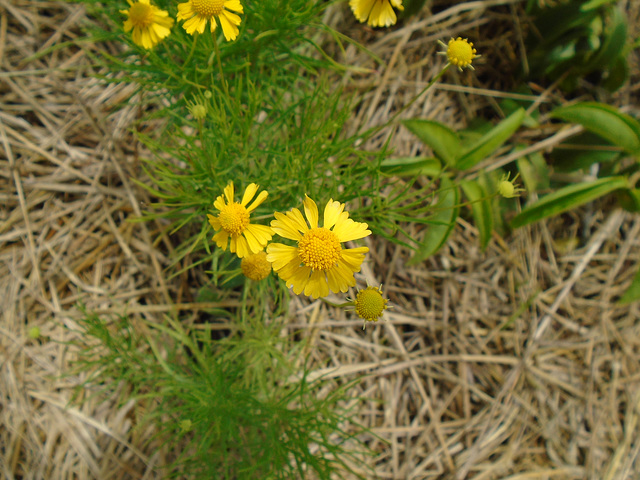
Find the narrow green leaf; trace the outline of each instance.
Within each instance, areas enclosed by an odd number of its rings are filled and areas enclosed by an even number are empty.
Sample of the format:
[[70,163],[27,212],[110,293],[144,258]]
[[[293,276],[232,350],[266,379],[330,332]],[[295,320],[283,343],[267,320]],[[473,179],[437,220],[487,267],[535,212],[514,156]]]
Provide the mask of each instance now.
[[468,150],[458,159],[456,167],[461,170],[469,169],[487,157],[498,148],[507,141],[520,126],[525,118],[525,110],[520,108],[505,119],[484,135]]
[[433,121],[418,119],[409,119],[402,122],[407,128],[423,142],[432,149],[435,154],[449,166],[455,166],[458,157],[461,151],[460,140],[457,134],[443,124]]
[[466,197],[471,203],[472,213],[476,227],[478,228],[481,248],[484,252],[489,242],[493,228],[493,213],[491,205],[491,198],[486,193],[482,186],[477,181],[462,181],[460,185]]
[[627,304],[636,301],[640,300],[640,268],[636,274],[630,286],[623,295],[618,301],[618,303],[623,304]]
[[594,102],[584,102],[573,105],[556,109],[552,112],[552,116],[568,122],[576,123],[604,138],[614,144],[619,146],[629,153],[640,154],[640,123],[630,116],[620,112],[612,106]]
[[608,177],[591,182],[572,185],[562,188],[542,198],[533,204],[528,206],[512,220],[511,225],[514,229],[569,210],[594,200],[609,193],[618,189],[628,188],[628,180],[624,177]]
[[600,7],[601,6],[610,3],[612,3],[616,0],[590,0],[585,3],[584,3],[580,6],[580,10],[584,12],[590,11]]
[[429,220],[434,223],[428,227],[422,242],[413,258],[408,263],[408,265],[416,265],[429,257],[435,253],[443,246],[455,225],[459,210],[460,193],[456,185],[448,177],[442,177],[439,192],[440,200],[433,208],[437,211]]
[[431,177],[436,177],[440,175],[442,170],[441,164],[438,159],[431,157],[403,157],[399,158],[389,158],[382,161],[380,166],[381,172],[387,175],[406,176],[412,176],[423,175]]

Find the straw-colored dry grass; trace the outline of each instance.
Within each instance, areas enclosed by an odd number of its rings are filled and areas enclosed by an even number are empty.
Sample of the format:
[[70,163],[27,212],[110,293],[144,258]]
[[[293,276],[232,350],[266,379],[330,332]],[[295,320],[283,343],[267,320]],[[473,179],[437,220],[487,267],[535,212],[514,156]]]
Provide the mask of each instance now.
[[[515,232],[508,240],[495,236],[485,254],[478,251],[475,227],[460,220],[454,237],[440,254],[416,268],[405,267],[409,252],[375,237],[370,242],[371,254],[361,277],[372,285],[382,283],[393,304],[385,323],[370,324],[363,333],[357,320],[320,302],[295,299],[290,328],[301,329],[313,339],[312,359],[325,367],[316,371],[339,380],[361,378],[352,394],[368,399],[357,417],[388,443],[373,439],[376,470],[380,479],[640,479],[640,306],[617,307],[615,300],[630,282],[640,256],[640,218],[614,209],[594,207]],[[160,319],[164,311],[181,310],[194,316],[211,305],[192,302],[193,286],[183,277],[163,281],[173,239],[158,236],[160,225],[131,223],[149,199],[129,181],[141,172],[129,128],[139,112],[120,103],[133,88],[125,84],[106,85],[97,80],[87,53],[93,45],[74,46],[85,18],[82,6],[54,1],[0,0],[0,93],[0,166],[0,294],[2,298],[0,349],[0,477],[10,479],[143,479],[162,478],[157,466],[171,453],[144,443],[154,432],[133,430],[135,403],[117,407],[114,399],[90,399],[80,407],[67,406],[74,388],[83,378],[69,374],[71,328],[79,315],[78,302],[97,312],[127,312],[131,318]],[[374,78],[351,78],[364,102],[353,124],[378,124],[421,89],[441,66],[434,40],[475,30],[482,58],[476,74],[450,72],[445,81],[407,111],[406,116],[428,116],[456,125],[494,103],[511,81],[507,67],[518,55],[519,28],[512,13],[517,1],[462,2],[433,16],[423,15],[388,33],[362,30],[369,47],[389,62]],[[622,107],[637,109],[639,67],[633,63],[634,81],[613,99]],[[399,155],[417,154],[420,145],[405,131],[399,130],[392,143]],[[581,239],[576,249],[561,253],[553,240],[571,235]],[[631,26],[640,16],[638,2],[626,1]],[[333,9],[328,20],[338,22],[350,15],[345,8]],[[26,333],[37,325],[43,337],[32,341]],[[367,62],[353,50],[349,62]],[[542,150],[560,139],[531,146]]]

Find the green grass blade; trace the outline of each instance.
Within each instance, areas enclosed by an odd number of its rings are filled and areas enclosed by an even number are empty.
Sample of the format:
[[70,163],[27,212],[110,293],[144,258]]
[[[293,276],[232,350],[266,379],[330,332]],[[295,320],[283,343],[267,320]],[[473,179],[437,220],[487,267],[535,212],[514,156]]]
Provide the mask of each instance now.
[[618,303],[623,304],[627,304],[636,301],[640,300],[640,268],[636,273],[636,274],[630,286],[623,295],[618,301]]
[[628,188],[628,180],[624,177],[608,177],[591,182],[567,186],[547,195],[533,204],[528,206],[511,221],[511,228],[517,228],[572,209],[596,199],[618,189]]

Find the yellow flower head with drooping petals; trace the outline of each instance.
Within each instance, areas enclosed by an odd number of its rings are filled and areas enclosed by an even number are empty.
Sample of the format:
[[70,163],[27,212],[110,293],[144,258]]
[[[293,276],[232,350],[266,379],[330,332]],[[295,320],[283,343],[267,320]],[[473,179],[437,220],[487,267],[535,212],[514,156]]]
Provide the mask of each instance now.
[[387,309],[387,305],[388,299],[383,298],[382,286],[378,287],[372,287],[370,286],[365,289],[359,290],[353,303],[355,310],[359,317],[364,319],[363,330],[367,321],[376,322],[382,317],[383,311]]
[[274,213],[275,219],[270,223],[273,231],[283,237],[297,242],[297,247],[276,243],[269,244],[267,248],[267,260],[271,262],[274,270],[296,294],[303,293],[313,298],[324,297],[331,292],[345,292],[356,283],[354,273],[359,271],[365,255],[368,251],[368,247],[343,248],[342,243],[366,237],[371,234],[366,223],[356,222],[349,218],[349,213],[344,211],[345,205],[330,198],[324,210],[323,226],[319,227],[318,207],[312,199],[305,195],[304,208],[307,222],[298,209],[294,208],[286,213]]
[[439,54],[447,56],[448,63],[457,67],[461,72],[464,67],[467,67],[473,70],[472,61],[481,55],[476,55],[476,50],[473,46],[473,44],[466,39],[462,39],[460,36],[455,39],[451,38],[447,45],[440,41],[439,40],[440,45],[444,47],[446,51],[438,52]]
[[272,270],[271,264],[267,261],[267,254],[263,251],[249,255],[241,260],[241,269],[245,277],[255,281],[260,281],[266,278]]
[[394,25],[397,20],[396,14],[393,7],[401,11],[404,10],[401,0],[350,0],[349,4],[357,20],[362,23],[366,21],[371,27],[388,27]]
[[234,202],[234,186],[232,182],[224,190],[224,195],[220,195],[214,202],[214,207],[219,210],[219,216],[207,215],[210,224],[217,232],[212,239],[221,249],[226,250],[229,243],[230,252],[237,253],[238,257],[243,258],[250,254],[262,251],[272,237],[273,232],[270,227],[250,223],[250,215],[268,196],[268,191],[262,191],[251,204],[246,206],[253,198],[260,187],[253,183],[247,186],[241,202]]
[[217,27],[217,21],[219,21],[223,31],[226,41],[231,41],[237,38],[239,31],[238,26],[241,22],[240,16],[232,12],[243,14],[243,7],[239,0],[191,0],[178,5],[177,20],[185,20],[183,27],[190,36],[195,32],[204,33],[207,22],[210,22],[210,30],[213,33]]
[[134,2],[131,0],[127,0],[130,6],[128,10],[119,11],[129,17],[124,23],[124,29],[126,33],[132,30],[132,38],[134,43],[146,49],[151,49],[163,39],[169,35],[174,22],[172,18],[168,17],[168,13],[150,4],[149,0],[141,0]]
[[512,180],[509,181],[510,171],[502,176],[497,188],[498,192],[502,197],[507,198],[512,198],[520,196],[520,193],[525,191],[525,189],[518,186],[515,183],[519,175],[518,173]]

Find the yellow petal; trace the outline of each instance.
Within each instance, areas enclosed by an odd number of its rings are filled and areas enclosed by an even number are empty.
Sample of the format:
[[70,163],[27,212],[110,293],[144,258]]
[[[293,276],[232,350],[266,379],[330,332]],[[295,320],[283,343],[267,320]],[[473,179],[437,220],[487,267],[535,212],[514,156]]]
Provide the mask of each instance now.
[[246,207],[246,206],[251,200],[255,195],[260,186],[254,183],[250,183],[246,188],[242,198],[241,205]]
[[262,225],[250,224],[246,227],[246,231],[250,231],[255,237],[261,246],[260,250],[262,250],[267,243],[271,240],[273,235],[273,231],[270,227]]
[[271,221],[271,227],[273,232],[285,238],[298,241],[303,237],[298,231],[296,223],[290,220],[286,215],[279,212],[274,213],[275,220]]
[[324,217],[323,224],[324,228],[330,229],[334,226],[345,207],[345,205],[337,201],[333,201],[331,198],[325,207],[324,212]]
[[218,218],[210,214],[207,214],[207,218],[208,218],[210,224],[216,231],[221,229],[221,224]]
[[248,228],[244,230],[243,234],[246,239],[248,245],[248,249],[249,249],[251,253],[257,253],[263,250],[264,246],[255,236]]
[[325,272],[321,270],[313,272],[304,290],[304,295],[310,295],[313,299],[327,296],[329,293],[329,288],[326,277]]
[[333,230],[340,242],[345,242],[366,237],[372,233],[367,227],[369,226],[365,223],[355,222],[351,219],[346,219],[338,222]]
[[224,4],[224,8],[240,13],[244,13],[243,11],[243,7],[239,0],[227,0]]
[[267,260],[272,263],[274,271],[278,271],[285,267],[288,264],[296,261],[298,266],[300,262],[298,255],[298,248],[278,243],[272,243],[267,246]]
[[224,36],[227,41],[232,41],[236,39],[238,35],[239,31],[238,27],[235,25],[239,25],[241,20],[239,16],[225,10],[218,16],[218,18],[222,27]]
[[185,20],[189,19],[197,13],[193,10],[191,1],[186,3],[182,3],[178,5],[178,9],[177,20]]
[[342,292],[347,292],[350,285],[351,279],[354,278],[353,273],[347,268],[339,261],[337,266],[326,271],[330,290],[335,293]]
[[216,242],[217,246],[222,249],[225,250],[227,249],[228,239],[229,239],[229,235],[226,231],[222,230],[214,235],[212,239],[212,240]]
[[237,255],[239,258],[243,258],[247,256],[251,253],[250,248],[247,241],[242,235],[235,237],[236,239],[236,251]]
[[224,193],[226,197],[229,204],[233,203],[234,201],[234,187],[233,182],[230,182],[224,190]]
[[288,287],[293,287],[294,294],[298,295],[303,292],[309,280],[309,276],[312,272],[311,268],[304,266],[297,269],[293,276],[288,279],[287,284]]
[[309,222],[310,228],[318,228],[318,209],[316,203],[309,197],[305,194],[304,206],[305,214]]
[[220,211],[226,206],[226,204],[224,200],[224,196],[222,195],[221,195],[217,197],[214,203],[214,207]]
[[[296,258],[293,259],[277,272],[281,279],[285,280],[287,282],[292,278],[301,267],[301,263],[299,258],[296,254]],[[296,251],[297,253],[297,248]]]
[[301,213],[297,208],[293,208],[288,212],[285,213],[288,219],[292,221],[295,225],[298,230],[303,233],[306,233],[309,229],[305,220]]
[[342,258],[337,264],[343,264],[349,268],[352,272],[356,272],[360,271],[361,265],[365,258],[365,254],[369,251],[368,247],[357,247],[359,248],[347,249],[343,249],[341,253]]
[[268,192],[265,190],[261,192],[260,192],[254,201],[247,207],[247,211],[250,213],[253,211],[260,205],[265,201],[268,196]]

